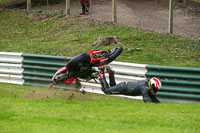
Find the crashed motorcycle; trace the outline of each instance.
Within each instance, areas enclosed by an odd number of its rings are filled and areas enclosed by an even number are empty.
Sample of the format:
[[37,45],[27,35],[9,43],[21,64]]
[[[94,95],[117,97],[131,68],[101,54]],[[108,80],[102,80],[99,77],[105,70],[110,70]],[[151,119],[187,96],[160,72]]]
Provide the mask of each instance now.
[[[120,46],[117,46],[107,51],[99,50],[95,50],[87,52],[88,60],[90,60],[86,63],[78,63],[76,62],[81,61],[85,59],[86,58],[82,55],[76,57],[70,60],[67,64],[69,67],[71,64],[72,68],[78,68],[75,70],[68,70],[66,66],[59,69],[53,76],[51,80],[51,85],[50,83],[49,90],[53,85],[60,84],[67,84],[71,83],[78,78],[88,80],[94,79],[95,80],[98,76],[98,67],[100,67],[104,65],[108,65],[110,63],[120,55],[123,50],[124,49]],[[70,76],[72,72],[73,74],[74,75]],[[75,64],[76,66],[73,65]],[[76,65],[77,64],[79,65]]]

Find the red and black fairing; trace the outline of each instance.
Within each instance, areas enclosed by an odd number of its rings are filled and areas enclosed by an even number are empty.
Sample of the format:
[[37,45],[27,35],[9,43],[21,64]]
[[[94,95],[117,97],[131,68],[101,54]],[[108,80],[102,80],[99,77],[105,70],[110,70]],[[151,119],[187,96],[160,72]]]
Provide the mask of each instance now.
[[[95,51],[90,51],[87,53],[90,57],[90,63],[89,61],[90,65],[89,65],[90,67],[97,66],[95,67],[103,66],[104,64],[104,59],[105,61],[108,56],[105,51],[101,51],[93,50]],[[62,82],[57,83],[55,82],[54,81],[55,77],[59,74],[64,73],[68,70],[66,69],[68,68],[65,67],[61,68],[56,72],[52,78],[52,83],[53,85],[58,84],[67,84],[72,83],[75,79],[76,81],[77,77],[73,77],[69,78]],[[90,73],[89,71],[88,74],[86,76],[84,74],[80,74],[79,78],[80,76],[81,78],[85,76],[85,77],[87,77],[91,74]],[[51,85],[50,89],[52,87]]]
[[[87,53],[83,53],[78,55],[68,62],[66,67],[64,67],[60,69],[56,72],[52,78],[52,83],[49,88],[49,89],[53,86],[51,85],[60,84],[67,84],[71,83],[79,77],[80,78],[86,79],[91,78],[89,79],[95,78],[91,76],[92,72],[92,67],[98,67],[109,64],[111,62],[118,56],[120,55],[123,49],[122,47],[118,46],[119,47],[114,47],[114,48],[108,51],[100,51],[98,50],[90,51]],[[69,72],[68,76],[72,78],[65,78],[67,79],[61,82],[56,82],[54,81],[56,76],[60,75],[58,74],[66,73],[68,70]],[[75,73],[73,76],[72,72],[72,70],[74,74]]]
[[100,51],[94,50],[96,51],[89,51],[88,54],[90,55],[91,61],[90,59],[90,64],[92,64],[94,66],[99,67],[104,65],[106,63],[103,61],[107,60],[108,56],[108,53],[105,51]]
[[67,68],[65,67],[61,68],[60,68],[53,76],[51,80],[52,80],[52,82],[49,87],[48,89],[52,88],[53,85],[60,84],[68,84],[73,82],[76,78],[74,77],[67,79],[65,81],[57,83],[54,81],[55,78],[58,74],[63,73],[67,71]]
[[[67,71],[67,69],[68,68],[64,67],[62,68],[61,68],[56,72],[52,78],[52,81],[55,77],[56,76],[58,75],[56,74],[62,73]],[[70,78],[65,81],[60,83],[55,83],[58,84],[65,84],[73,82],[76,78],[72,77],[73,78]]]

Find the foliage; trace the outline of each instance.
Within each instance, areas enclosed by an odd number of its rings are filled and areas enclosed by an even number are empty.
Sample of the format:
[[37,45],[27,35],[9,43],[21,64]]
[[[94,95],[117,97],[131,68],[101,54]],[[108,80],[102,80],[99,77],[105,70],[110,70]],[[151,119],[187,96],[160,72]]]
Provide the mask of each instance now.
[[[200,132],[199,124],[200,120],[199,114],[200,112],[200,104],[188,104],[166,103],[157,104],[149,103],[143,103],[143,101],[130,99],[118,98],[109,96],[90,94],[89,93],[83,94],[79,92],[61,90],[57,89],[53,89],[49,91],[45,88],[41,87],[26,86],[22,86],[6,84],[0,84],[0,132],[6,133],[9,132],[20,133],[35,132],[39,133],[50,132],[70,132],[103,133],[119,132],[126,133],[134,132],[145,133],[170,133],[172,132],[181,133],[185,132],[194,133]],[[73,99],[68,97],[73,94]]]
[[38,15],[42,13],[44,11],[40,10],[36,10],[35,12],[34,10],[35,15]]
[[15,0],[0,0],[0,4],[1,4],[14,1]]
[[199,3],[200,3],[200,0],[191,0]]

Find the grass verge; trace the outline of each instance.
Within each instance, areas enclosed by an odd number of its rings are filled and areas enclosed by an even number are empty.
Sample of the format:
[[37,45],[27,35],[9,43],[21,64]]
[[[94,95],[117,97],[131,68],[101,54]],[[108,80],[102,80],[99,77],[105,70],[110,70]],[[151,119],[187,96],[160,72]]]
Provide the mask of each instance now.
[[187,132],[192,133],[196,133],[200,131],[199,123],[200,119],[199,115],[200,111],[200,104],[187,104],[165,103],[158,104],[148,103],[143,103],[143,101],[133,100],[102,95],[90,94],[88,93],[84,94],[80,92],[70,91],[55,89],[48,91],[47,88],[28,86],[22,86],[6,84],[0,84],[0,132],[4,133],[11,132],[19,133],[34,132],[40,133],[59,132],[69,132],[94,133],[102,132],[106,133],[115,132],[138,132],[169,133],[173,132],[180,133]]
[[46,16],[42,11],[38,12],[28,12],[25,10],[20,10],[15,9],[11,10],[3,11],[0,15],[0,47],[1,51],[6,52],[20,52],[40,54],[58,55],[69,56],[74,56],[82,52],[86,52],[93,49],[99,49],[106,50],[111,48],[115,46],[116,44],[95,48],[90,45],[100,36],[120,36],[120,41],[119,45],[123,46],[124,50],[122,54],[117,59],[118,61],[138,63],[143,64],[160,65],[179,66],[200,67],[200,41],[180,38],[172,35],[153,32],[141,30],[133,27],[129,27],[105,22],[99,22],[88,19],[84,17],[59,17],[55,15]]

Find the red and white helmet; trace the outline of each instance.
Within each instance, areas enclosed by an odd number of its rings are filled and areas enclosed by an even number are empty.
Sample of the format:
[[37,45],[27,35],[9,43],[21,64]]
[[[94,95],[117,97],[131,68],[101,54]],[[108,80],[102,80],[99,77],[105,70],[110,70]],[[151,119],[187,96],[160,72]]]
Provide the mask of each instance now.
[[158,80],[158,79],[154,77],[150,79],[148,83],[150,91],[151,94],[155,94],[161,87],[162,86],[160,80]]

